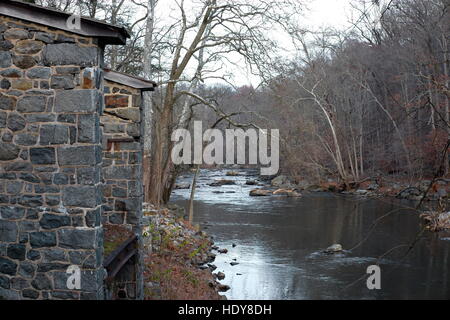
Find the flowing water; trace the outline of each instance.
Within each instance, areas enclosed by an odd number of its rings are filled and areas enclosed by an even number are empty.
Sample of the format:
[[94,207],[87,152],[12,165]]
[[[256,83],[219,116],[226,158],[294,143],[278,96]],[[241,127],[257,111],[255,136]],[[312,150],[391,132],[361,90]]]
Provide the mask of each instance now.
[[[218,170],[212,171],[202,170],[199,177],[195,205],[195,220],[213,237],[217,246],[228,249],[228,254],[218,254],[214,264],[227,276],[221,283],[231,286],[231,290],[226,293],[228,299],[280,300],[287,299],[450,299],[450,235],[425,233],[405,258],[406,246],[401,246],[380,260],[380,256],[398,246],[412,244],[421,230],[419,215],[409,210],[394,211],[401,205],[407,205],[412,203],[400,203],[390,199],[372,200],[328,194],[305,194],[302,198],[270,197],[250,197],[248,192],[256,187],[245,185],[246,180],[257,179],[253,172],[241,171],[241,177],[225,177],[226,171]],[[369,290],[366,283],[367,267],[378,263],[381,268],[381,290]],[[331,255],[323,254],[322,250],[335,243],[340,243],[346,249],[350,249],[366,238],[359,247],[340,254]],[[175,190],[172,199],[174,203],[187,207],[190,190]],[[206,184],[222,178],[236,180],[236,185],[217,187],[211,187]],[[389,212],[393,212],[380,221],[368,237],[373,222]],[[193,177],[188,175],[180,178],[179,182],[191,183]],[[232,261],[240,264],[231,267]]]

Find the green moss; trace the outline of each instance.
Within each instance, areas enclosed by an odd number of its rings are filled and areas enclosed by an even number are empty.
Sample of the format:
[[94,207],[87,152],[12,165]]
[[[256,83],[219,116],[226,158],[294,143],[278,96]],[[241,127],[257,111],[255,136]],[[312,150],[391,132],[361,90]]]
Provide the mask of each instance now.
[[119,241],[105,241],[104,244],[104,256],[107,257],[115,251],[121,244],[121,242]]

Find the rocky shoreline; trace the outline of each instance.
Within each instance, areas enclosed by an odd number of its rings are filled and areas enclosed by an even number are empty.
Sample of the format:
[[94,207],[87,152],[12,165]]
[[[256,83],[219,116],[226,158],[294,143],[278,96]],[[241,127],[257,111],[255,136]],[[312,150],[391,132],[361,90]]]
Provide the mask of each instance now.
[[392,181],[380,178],[369,179],[357,184],[352,184],[346,189],[337,182],[331,180],[327,182],[318,184],[311,184],[305,181],[296,182],[292,179],[284,175],[280,175],[271,179],[253,180],[248,180],[246,185],[253,185],[261,187],[250,191],[250,196],[264,196],[277,195],[293,197],[300,197],[302,192],[317,193],[326,192],[365,197],[395,197],[393,198],[415,201],[421,201],[425,195],[424,201],[438,201],[443,200],[448,201],[450,192],[450,179],[437,179],[432,184],[432,180],[419,180],[412,183],[404,181]]
[[158,210],[148,204],[144,204],[144,212],[147,222],[144,231],[145,253],[145,298],[149,300],[222,300],[227,298],[219,293],[229,291],[229,287],[221,284],[218,280],[223,280],[225,275],[221,273],[213,274],[217,267],[212,264],[216,256],[213,251],[221,250],[215,246],[212,238],[198,227],[189,225],[185,218],[185,210],[175,205],[170,205],[166,208]]

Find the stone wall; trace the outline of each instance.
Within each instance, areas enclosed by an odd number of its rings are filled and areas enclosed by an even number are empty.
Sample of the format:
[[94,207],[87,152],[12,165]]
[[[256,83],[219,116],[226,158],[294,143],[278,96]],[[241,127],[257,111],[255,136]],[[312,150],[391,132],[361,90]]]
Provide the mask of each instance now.
[[[104,292],[102,287],[104,277],[102,245],[102,199],[101,178],[102,156],[101,133],[99,121],[103,106],[103,86],[101,66],[104,51],[96,45],[96,39],[84,38],[38,25],[23,22],[1,16],[0,21],[0,299],[102,299]],[[109,178],[114,177],[117,181],[110,193],[119,199],[114,204],[114,213],[129,210],[125,221],[134,222],[139,208],[137,188],[133,180],[126,179],[133,169],[139,170],[140,155],[136,151],[135,143],[123,144],[120,161],[127,165],[112,172],[106,167],[105,172]],[[66,283],[69,276],[66,271],[70,264],[81,267],[81,290],[68,290]],[[118,215],[112,215],[111,220],[117,222]],[[130,195],[132,200],[124,199]]]
[[104,139],[103,140],[103,176],[105,181],[104,194],[106,203],[104,207],[104,223],[128,225],[132,227],[139,224],[142,216],[142,150],[140,121],[141,117],[141,94],[139,90],[123,86],[106,81],[105,86],[105,109],[104,114],[101,118]]
[[[141,138],[141,118],[142,114],[141,101],[141,91],[130,87],[111,82],[105,80],[105,110],[101,120],[103,131],[103,151],[104,205],[103,224],[121,225],[139,235],[139,241],[140,251],[138,255],[118,276],[112,288],[111,296],[115,297],[123,295],[130,299],[142,298],[143,294],[142,263],[142,238],[142,211],[143,195],[142,174],[143,142]],[[136,286],[130,286],[133,282]]]

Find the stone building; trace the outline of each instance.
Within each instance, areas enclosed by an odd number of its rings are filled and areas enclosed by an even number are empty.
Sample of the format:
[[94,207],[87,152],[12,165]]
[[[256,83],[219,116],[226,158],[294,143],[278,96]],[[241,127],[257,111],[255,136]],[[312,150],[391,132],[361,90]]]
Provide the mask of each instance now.
[[[90,19],[81,18],[81,30],[71,29],[67,24],[68,14],[17,1],[3,0],[0,4],[0,299],[103,299],[112,297],[105,285],[108,275],[104,265],[105,258],[103,252],[104,226],[110,223],[124,225],[133,233],[140,244],[142,216],[142,149],[140,120],[142,116],[141,91],[154,89],[155,83],[108,71],[103,72],[103,58],[105,45],[124,45],[128,36],[126,29]],[[135,293],[130,297],[142,299],[142,270],[136,270],[134,275]],[[79,270],[81,288],[72,280],[77,278]],[[136,254],[133,263],[137,267],[140,254]]]

